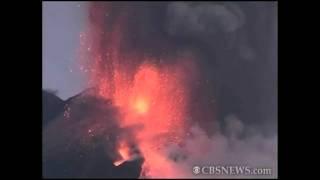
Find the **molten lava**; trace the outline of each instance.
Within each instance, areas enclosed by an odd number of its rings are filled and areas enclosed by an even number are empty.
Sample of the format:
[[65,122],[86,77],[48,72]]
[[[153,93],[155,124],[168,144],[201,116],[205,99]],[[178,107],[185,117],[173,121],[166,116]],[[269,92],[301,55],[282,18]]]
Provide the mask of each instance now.
[[123,142],[121,142],[119,147],[118,150],[119,153],[121,157],[121,159],[114,162],[115,167],[116,166],[119,166],[121,164],[125,161],[129,159],[130,157],[130,148]]
[[[178,143],[183,136],[184,130],[184,123],[183,121],[185,113],[186,98],[182,83],[178,76],[179,72],[175,68],[159,67],[144,62],[137,70],[132,81],[126,80],[127,72],[117,71],[118,76],[114,80],[114,94],[108,94],[109,91],[104,91],[105,84],[99,84],[101,95],[106,98],[111,98],[120,109],[122,118],[120,123],[123,128],[137,125],[141,125],[143,128],[133,134],[135,142],[139,148],[143,157],[145,157],[145,164],[155,165],[162,162],[166,157],[160,157],[156,151],[171,143]],[[132,155],[126,139],[120,141],[118,149],[121,158],[114,163],[117,166],[127,160],[131,159]]]
[[[124,29],[124,18],[117,19],[112,27],[105,32],[103,28],[108,17],[103,16],[106,9],[100,6],[92,6],[92,15],[95,19],[94,23],[90,28],[88,34],[82,34],[84,49],[88,49],[87,46],[91,49],[90,53],[91,57],[87,64],[90,85],[97,86],[99,95],[107,99],[111,99],[120,111],[121,120],[120,124],[123,128],[137,126],[142,127],[131,134],[130,139],[119,139],[118,146],[118,154],[122,157],[113,163],[117,166],[134,155],[129,145],[133,141],[139,150],[140,154],[144,157],[143,173],[148,175],[148,171],[152,172],[167,160],[169,158],[158,152],[170,144],[176,144],[180,143],[185,134],[186,129],[185,126],[186,112],[188,101],[188,92],[185,84],[187,73],[181,68],[181,64],[175,59],[171,61],[176,63],[167,64],[159,63],[158,59],[139,52],[130,53],[125,51],[121,51],[121,45],[126,43],[122,38],[122,34]],[[164,164],[162,171],[167,171]]]
[[148,110],[149,109],[149,105],[144,98],[137,98],[136,103],[135,101],[134,107],[137,112],[137,113],[141,114],[145,114]]

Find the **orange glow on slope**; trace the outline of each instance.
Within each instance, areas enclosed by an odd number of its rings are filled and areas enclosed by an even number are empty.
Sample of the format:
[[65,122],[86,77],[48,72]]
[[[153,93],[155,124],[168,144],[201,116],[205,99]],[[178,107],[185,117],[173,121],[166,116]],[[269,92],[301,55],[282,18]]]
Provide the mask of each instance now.
[[117,166],[121,165],[122,163],[130,158],[130,148],[123,142],[121,142],[119,147],[118,150],[119,154],[121,157],[121,159],[114,162],[114,165]]

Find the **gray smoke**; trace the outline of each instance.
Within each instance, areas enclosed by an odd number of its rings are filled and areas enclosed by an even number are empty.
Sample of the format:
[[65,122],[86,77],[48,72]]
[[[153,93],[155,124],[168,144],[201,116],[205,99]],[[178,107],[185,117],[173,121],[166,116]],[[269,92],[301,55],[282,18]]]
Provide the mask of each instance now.
[[203,36],[208,36],[208,35],[220,32],[230,33],[234,32],[240,28],[245,22],[244,16],[241,10],[236,6],[232,6],[232,4],[222,5],[223,4],[203,3],[194,5],[183,2],[175,2],[168,5],[167,13],[168,17],[168,32],[170,35],[191,36],[196,36],[197,34]]
[[[187,177],[200,178],[276,178],[278,173],[277,168],[277,135],[266,137],[251,127],[245,126],[237,117],[230,115],[225,120],[227,123],[227,135],[219,133],[219,132],[210,137],[199,127],[195,126],[191,129],[192,137],[186,139],[184,146],[172,145],[158,152],[168,157],[165,166],[170,167],[174,171],[160,172],[154,171],[150,172],[150,177],[163,178],[183,178]],[[194,174],[192,170],[194,166],[204,167],[205,166],[222,166],[226,167],[230,166],[237,167],[246,166],[252,168],[262,168],[271,169],[271,174],[260,175],[246,174],[231,175],[225,174],[206,175],[204,174]],[[241,134],[245,131],[249,131],[250,135],[245,137],[241,137]]]
[[214,93],[218,106],[219,119],[223,119],[229,114],[237,114],[243,123],[255,125],[267,134],[276,132],[277,112],[277,4],[274,2],[205,2],[201,3],[189,2],[173,2],[168,5],[167,10],[166,30],[170,37],[187,40],[186,42],[197,48],[200,55],[198,59],[201,69],[203,77],[210,85],[206,86],[207,92],[204,94],[209,94]]
[[[167,5],[164,28],[167,35],[177,47],[183,47],[180,42],[188,44],[189,50],[196,50],[201,73],[205,83],[194,94],[196,100],[191,111],[199,110],[203,113],[209,99],[210,95],[214,94],[214,100],[218,107],[218,118],[214,121],[212,117],[196,116],[192,117],[197,121],[191,131],[192,137],[186,138],[186,144],[183,148],[174,146],[162,151],[168,158],[168,166],[172,166],[176,171],[165,174],[150,173],[155,177],[203,177],[193,175],[191,167],[195,165],[247,165],[251,167],[263,167],[272,169],[272,176],[242,176],[247,177],[264,178],[277,177],[277,65],[277,2],[172,2]],[[171,154],[185,154],[181,160],[172,161]],[[213,176],[217,177],[236,177],[234,176]],[[200,95],[205,93],[206,98]],[[219,130],[214,130],[217,125]]]

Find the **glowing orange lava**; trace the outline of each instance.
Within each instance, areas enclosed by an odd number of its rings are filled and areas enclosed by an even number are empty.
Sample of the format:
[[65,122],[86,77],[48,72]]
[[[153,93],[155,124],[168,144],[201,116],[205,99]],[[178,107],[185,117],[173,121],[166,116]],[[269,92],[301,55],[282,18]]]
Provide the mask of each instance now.
[[134,105],[135,110],[140,114],[145,114],[148,110],[149,106],[148,103],[143,99],[145,98],[137,98],[137,99]]
[[[126,72],[118,71],[117,75],[114,79],[114,94],[110,97],[108,93],[101,94],[107,98],[112,98],[114,102],[120,109],[122,118],[120,123],[122,127],[128,127],[136,125],[141,125],[143,128],[134,133],[134,138],[143,157],[145,157],[145,166],[157,166],[157,164],[161,163],[168,157],[164,157],[156,151],[171,143],[179,143],[183,136],[185,123],[184,123],[187,100],[183,83],[179,76],[181,72],[173,66],[169,68],[167,67],[160,67],[147,63],[143,63],[137,70],[132,80],[130,81],[123,77],[127,76]],[[120,165],[124,160],[128,160],[132,157],[128,152],[128,147],[124,139],[117,151],[123,158],[115,162],[115,165]],[[100,88],[104,88],[103,83]],[[102,89],[100,92],[104,92]]]
[[125,142],[121,142],[119,147],[118,150],[119,153],[121,157],[122,158],[114,162],[115,167],[116,166],[119,166],[121,164],[125,161],[129,159],[130,157],[130,149]]
[[[131,52],[121,51],[121,47],[126,43],[123,39],[123,32],[125,29],[125,16],[120,16],[116,19],[110,19],[104,14],[109,8],[98,4],[91,7],[91,16],[94,20],[87,33],[82,34],[82,41],[83,49],[90,49],[86,64],[90,86],[95,86],[99,89],[97,94],[107,99],[111,99],[113,103],[120,111],[121,120],[120,125],[124,128],[134,126],[142,127],[133,133],[131,137],[144,159],[143,171],[146,173],[147,169],[157,168],[169,158],[158,152],[171,143],[178,144],[184,136],[186,128],[185,127],[186,111],[188,103],[188,95],[185,83],[190,70],[182,70],[179,58],[173,56],[170,64],[160,63],[159,59],[150,56],[146,56],[143,52]],[[131,158],[130,150],[127,139],[121,139],[117,148],[121,158],[113,164],[118,165]],[[106,26],[106,22],[116,22],[108,29],[104,29]],[[167,171],[165,165],[159,171]]]

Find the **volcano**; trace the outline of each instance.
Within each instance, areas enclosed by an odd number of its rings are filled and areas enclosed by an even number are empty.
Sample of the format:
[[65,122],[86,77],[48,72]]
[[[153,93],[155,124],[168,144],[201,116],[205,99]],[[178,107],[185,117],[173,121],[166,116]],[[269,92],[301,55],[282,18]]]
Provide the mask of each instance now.
[[53,93],[43,91],[43,160],[45,177],[96,178],[124,177],[135,178],[179,178],[202,177],[192,171],[193,166],[237,164],[273,168],[276,176],[277,150],[277,27],[277,3],[264,2],[90,2],[86,8],[87,23],[78,36],[80,41],[75,66],[83,76],[82,80],[86,87],[93,87],[66,100],[62,100]]

